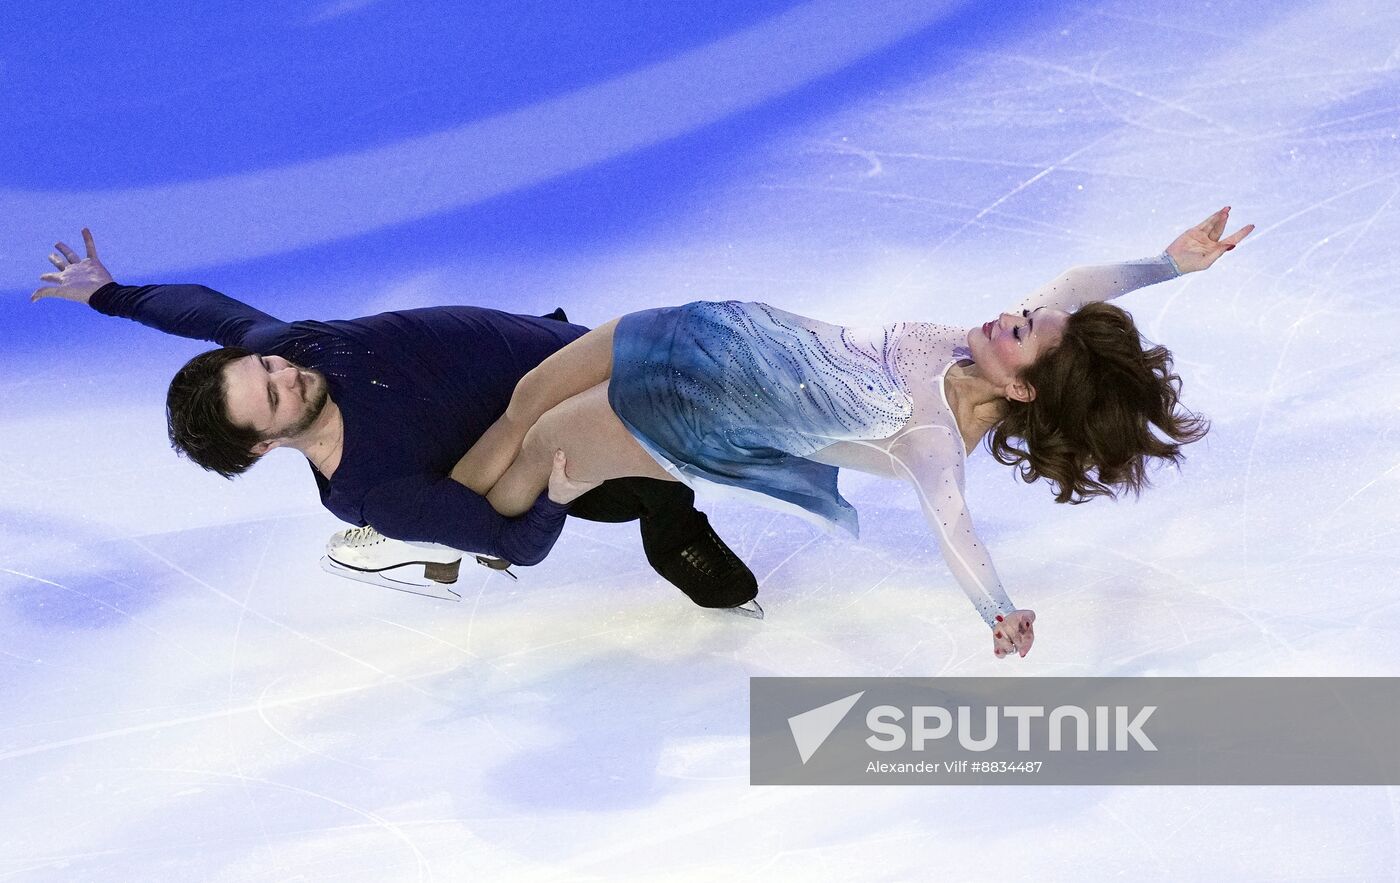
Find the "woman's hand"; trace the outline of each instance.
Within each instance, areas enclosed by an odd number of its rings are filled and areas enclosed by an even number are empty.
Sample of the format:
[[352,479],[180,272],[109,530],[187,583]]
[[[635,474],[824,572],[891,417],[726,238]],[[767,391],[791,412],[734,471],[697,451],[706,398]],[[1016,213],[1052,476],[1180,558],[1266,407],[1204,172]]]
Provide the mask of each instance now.
[[1021,657],[1027,656],[1035,639],[1033,627],[1036,615],[1032,610],[1022,610],[1018,609],[1004,616],[998,614],[996,623],[993,627],[994,653],[999,659],[1017,651]]
[[550,500],[558,504],[567,504],[602,483],[601,481],[588,482],[571,479],[566,473],[566,459],[562,450],[556,450],[548,484],[548,495]]
[[1226,206],[1197,225],[1187,230],[1167,247],[1166,252],[1174,261],[1182,274],[1207,269],[1222,255],[1233,248],[1254,230],[1254,224],[1247,225],[1224,240],[1219,239],[1227,223],[1230,207]]
[[114,280],[98,258],[92,235],[86,227],[82,232],[88,258],[82,259],[62,241],[54,245],[58,252],[49,255],[49,260],[59,272],[40,275],[40,279],[54,285],[37,289],[31,296],[31,303],[50,296],[87,304],[92,294]]

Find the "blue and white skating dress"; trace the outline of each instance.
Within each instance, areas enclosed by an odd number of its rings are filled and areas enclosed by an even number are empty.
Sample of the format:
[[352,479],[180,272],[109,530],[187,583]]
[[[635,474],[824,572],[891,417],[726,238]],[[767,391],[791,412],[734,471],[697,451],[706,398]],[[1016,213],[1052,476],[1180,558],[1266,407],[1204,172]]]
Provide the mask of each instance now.
[[[761,303],[697,302],[683,306],[647,310],[622,317],[615,328],[609,402],[628,430],[666,470],[705,497],[720,489],[858,533],[857,511],[837,492],[837,468],[807,458],[839,442],[864,442],[889,454],[892,476],[912,480],[950,568],[987,622],[1014,608],[1001,587],[984,547],[976,537],[963,498],[964,442],[944,391],[944,375],[961,359],[968,359],[967,329],[909,322],[874,328],[848,328],[803,317]],[[1014,309],[1045,307],[1072,310],[1083,302],[1103,300],[1177,275],[1166,255],[1131,263],[1075,268],[1031,295]]]

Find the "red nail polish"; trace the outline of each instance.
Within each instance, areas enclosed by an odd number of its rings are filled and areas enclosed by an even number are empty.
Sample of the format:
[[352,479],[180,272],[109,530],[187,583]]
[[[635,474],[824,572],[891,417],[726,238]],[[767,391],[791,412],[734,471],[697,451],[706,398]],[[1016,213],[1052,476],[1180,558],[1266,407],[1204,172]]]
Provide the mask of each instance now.
[[1001,615],[997,615],[994,619],[998,622],[1002,622],[1003,620],[1003,616]]
[[1002,633],[998,631],[994,633],[994,637],[998,638],[1002,638]]

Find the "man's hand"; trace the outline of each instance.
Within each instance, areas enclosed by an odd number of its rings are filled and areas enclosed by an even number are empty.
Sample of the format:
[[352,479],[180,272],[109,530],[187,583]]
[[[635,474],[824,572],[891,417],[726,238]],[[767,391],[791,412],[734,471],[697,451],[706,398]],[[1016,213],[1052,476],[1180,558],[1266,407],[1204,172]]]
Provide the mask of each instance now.
[[62,241],[56,244],[57,253],[49,254],[49,260],[60,272],[43,274],[40,279],[55,285],[38,289],[31,295],[31,302],[54,297],[87,304],[92,294],[105,285],[113,281],[111,275],[99,260],[90,230],[83,227],[82,234],[88,258],[82,259]]
[[1030,650],[1035,638],[1033,626],[1036,616],[1032,610],[1016,610],[1004,616],[998,615],[996,624],[993,626],[994,652],[998,659],[1013,653],[1018,652],[1021,657],[1025,657]]
[[571,479],[566,472],[566,459],[562,450],[557,450],[555,453],[548,485],[548,497],[557,504],[566,504],[602,483],[601,481],[588,482]]
[[1245,226],[1224,240],[1219,239],[1227,223],[1230,207],[1226,206],[1213,214],[1198,225],[1187,230],[1167,247],[1166,253],[1171,256],[1182,274],[1207,269],[1222,255],[1233,248],[1254,230],[1254,224]]

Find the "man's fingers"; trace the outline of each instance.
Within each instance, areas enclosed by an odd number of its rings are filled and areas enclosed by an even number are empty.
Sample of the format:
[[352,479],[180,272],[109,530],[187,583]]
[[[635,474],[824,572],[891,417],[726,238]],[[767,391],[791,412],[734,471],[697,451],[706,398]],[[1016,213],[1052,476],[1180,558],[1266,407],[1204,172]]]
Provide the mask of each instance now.
[[30,299],[31,303],[50,296],[56,291],[56,289],[48,287],[38,289],[32,294]]
[[97,259],[98,257],[93,238],[89,228],[82,228],[82,234],[85,246],[87,257],[91,259]]
[[573,479],[568,475],[567,468],[567,459],[561,448],[560,450],[556,450],[552,465],[552,474],[560,481],[566,484],[574,484]]
[[48,259],[55,268],[62,270],[67,266],[67,262],[57,254],[53,253],[49,253]]
[[76,253],[63,242],[58,242],[55,247],[69,263],[78,263],[81,259]]
[[58,283],[62,283],[61,274],[57,273],[47,273],[41,275],[39,278],[43,281]]
[[600,484],[602,481],[590,481],[571,478],[566,471],[566,456],[562,450],[556,450],[552,465],[549,486],[550,499],[557,503],[568,503]]

